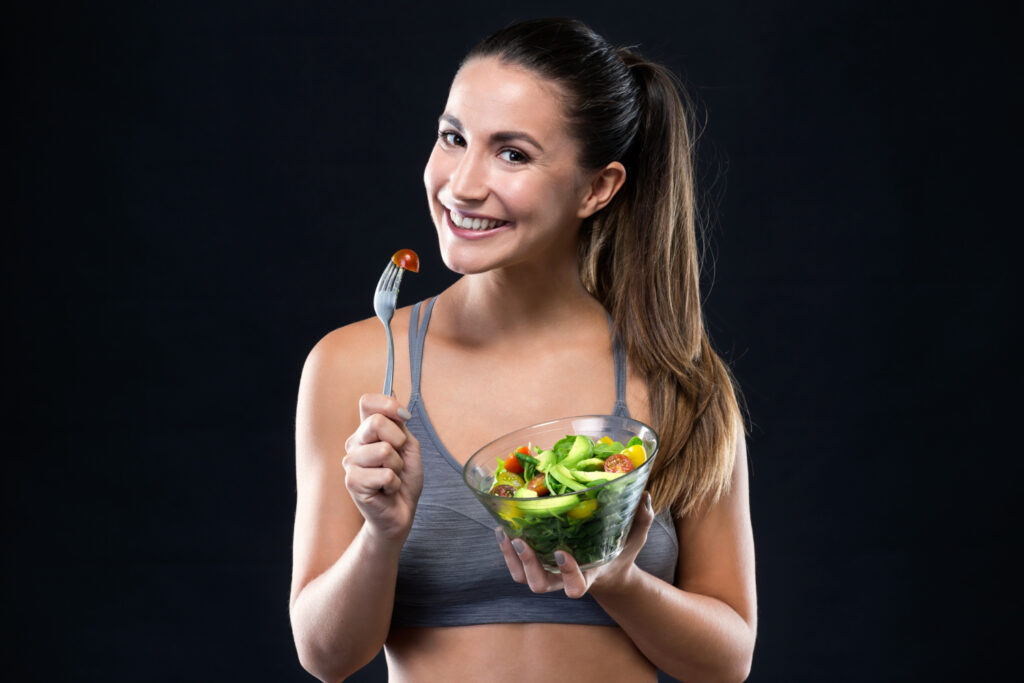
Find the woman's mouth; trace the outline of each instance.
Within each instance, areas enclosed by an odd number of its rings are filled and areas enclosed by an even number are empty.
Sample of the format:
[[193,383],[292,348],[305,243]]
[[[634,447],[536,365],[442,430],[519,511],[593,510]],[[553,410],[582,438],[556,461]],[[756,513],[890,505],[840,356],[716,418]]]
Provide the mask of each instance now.
[[509,224],[509,221],[504,221],[488,218],[464,215],[453,209],[445,209],[448,215],[451,223],[454,227],[477,232],[482,232],[492,230]]

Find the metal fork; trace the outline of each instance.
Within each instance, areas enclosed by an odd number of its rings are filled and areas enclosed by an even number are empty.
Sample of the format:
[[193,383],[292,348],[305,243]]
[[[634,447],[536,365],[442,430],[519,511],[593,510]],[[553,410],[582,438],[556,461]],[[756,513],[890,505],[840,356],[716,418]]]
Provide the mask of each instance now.
[[378,283],[374,295],[374,309],[377,316],[383,323],[387,334],[387,349],[388,353],[386,373],[383,394],[389,396],[392,392],[394,361],[394,343],[390,324],[396,307],[398,290],[404,270],[398,266],[390,259]]

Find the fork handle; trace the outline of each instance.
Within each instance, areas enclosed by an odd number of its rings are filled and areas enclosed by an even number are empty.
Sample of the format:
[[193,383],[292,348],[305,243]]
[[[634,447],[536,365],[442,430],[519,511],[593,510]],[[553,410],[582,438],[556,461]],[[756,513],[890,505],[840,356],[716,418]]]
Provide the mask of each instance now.
[[387,348],[388,354],[386,372],[383,393],[386,396],[390,396],[392,391],[394,364],[394,346],[392,333],[390,324],[385,323],[385,327],[387,339]]

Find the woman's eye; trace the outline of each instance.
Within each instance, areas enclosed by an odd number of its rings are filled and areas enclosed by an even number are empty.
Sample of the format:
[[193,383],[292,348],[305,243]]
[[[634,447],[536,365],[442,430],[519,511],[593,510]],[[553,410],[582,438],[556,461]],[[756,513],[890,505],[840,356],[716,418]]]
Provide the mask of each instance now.
[[448,146],[463,146],[465,142],[461,135],[455,131],[443,130],[438,133],[439,140],[444,144]]
[[529,157],[520,151],[515,149],[507,149],[500,152],[499,157],[511,163],[524,163],[529,161]]

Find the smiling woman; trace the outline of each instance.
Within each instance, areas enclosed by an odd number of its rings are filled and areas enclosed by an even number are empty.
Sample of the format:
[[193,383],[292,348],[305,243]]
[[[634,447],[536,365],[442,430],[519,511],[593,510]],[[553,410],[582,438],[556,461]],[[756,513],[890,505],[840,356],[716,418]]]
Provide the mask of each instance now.
[[[455,76],[424,174],[428,203],[444,264],[464,277],[429,302],[397,311],[393,324],[409,342],[398,346],[394,396],[374,393],[383,372],[381,326],[372,318],[331,332],[311,351],[301,379],[296,436],[298,486],[291,607],[295,643],[303,666],[323,680],[343,680],[385,647],[391,681],[466,680],[655,680],[658,668],[684,680],[743,680],[749,671],[756,631],[756,606],[743,429],[731,375],[708,342],[701,319],[688,117],[672,74],[629,50],[615,48],[578,21],[537,19],[505,28],[474,47]],[[461,468],[480,446],[523,426],[569,415],[628,415],[656,427],[662,445],[622,554],[606,564],[583,571],[568,552],[558,551],[559,574],[546,572],[531,548],[505,537],[462,483]],[[600,658],[564,657],[564,652],[601,652]]]
[[524,69],[493,57],[483,57],[466,62],[453,82],[444,114],[440,118],[438,141],[427,164],[424,179],[444,261],[452,271],[467,274],[527,263],[533,268],[545,266],[575,269],[574,259],[580,222],[608,204],[626,177],[621,163],[612,160],[599,174],[580,173],[578,143],[568,127],[563,110],[561,88]]

